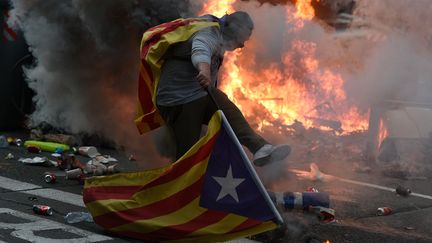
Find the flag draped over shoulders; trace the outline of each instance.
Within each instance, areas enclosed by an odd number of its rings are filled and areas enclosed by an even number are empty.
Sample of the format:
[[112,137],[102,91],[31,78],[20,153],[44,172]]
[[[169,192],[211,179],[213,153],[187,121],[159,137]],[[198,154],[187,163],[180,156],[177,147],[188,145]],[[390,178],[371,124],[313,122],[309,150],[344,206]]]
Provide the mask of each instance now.
[[148,30],[143,34],[140,51],[140,57],[141,61],[139,77],[138,92],[138,105],[137,114],[135,118],[135,123],[138,129],[141,134],[150,131],[159,127],[164,123],[158,112],[156,106],[155,96],[161,72],[161,69],[164,62],[164,55],[171,45],[188,40],[194,33],[204,28],[211,27],[219,27],[219,23],[209,19],[199,18],[190,18],[188,19],[179,19],[156,26]]
[[198,141],[189,151],[173,164],[157,169],[138,172],[123,173],[107,176],[94,177],[86,180],[83,193],[84,203],[97,224],[110,231],[120,235],[147,241],[168,242],[213,242],[229,240],[261,233],[275,228],[282,220],[245,154],[232,132],[222,112],[217,110],[209,124],[207,134]]

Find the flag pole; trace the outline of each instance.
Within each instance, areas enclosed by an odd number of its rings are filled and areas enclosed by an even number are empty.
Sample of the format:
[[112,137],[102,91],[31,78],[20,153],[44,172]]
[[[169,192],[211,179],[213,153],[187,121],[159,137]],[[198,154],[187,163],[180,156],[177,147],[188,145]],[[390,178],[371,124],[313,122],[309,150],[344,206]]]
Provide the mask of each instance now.
[[216,105],[217,109],[221,111],[222,122],[226,125],[226,130],[233,141],[238,148],[243,161],[247,161],[245,165],[252,177],[254,181],[267,203],[270,207],[276,217],[278,224],[282,225],[284,222],[282,217],[267,192],[263,184],[259,178],[257,173],[253,167],[247,155],[234,132],[223,112],[220,108],[214,96],[210,87],[210,86],[206,89],[211,99],[214,103]]

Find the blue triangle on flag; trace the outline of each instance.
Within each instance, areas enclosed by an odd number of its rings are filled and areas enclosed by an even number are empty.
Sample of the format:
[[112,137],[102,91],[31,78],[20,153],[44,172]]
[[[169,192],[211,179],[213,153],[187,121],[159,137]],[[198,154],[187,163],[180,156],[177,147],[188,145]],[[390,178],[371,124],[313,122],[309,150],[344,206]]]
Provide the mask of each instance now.
[[258,220],[266,221],[276,219],[275,215],[256,182],[257,178],[254,179],[254,175],[250,172],[246,165],[249,161],[245,161],[240,154],[245,151],[240,151],[241,147],[236,144],[227,131],[226,123],[222,122],[221,129],[209,160],[207,169],[205,174],[203,190],[201,194],[200,206],[211,209],[226,212],[237,214],[246,217]]

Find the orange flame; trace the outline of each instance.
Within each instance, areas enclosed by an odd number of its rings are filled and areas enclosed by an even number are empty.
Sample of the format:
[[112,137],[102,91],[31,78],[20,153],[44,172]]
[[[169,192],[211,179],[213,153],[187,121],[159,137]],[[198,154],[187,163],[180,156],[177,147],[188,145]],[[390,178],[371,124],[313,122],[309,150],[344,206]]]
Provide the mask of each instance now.
[[[250,123],[261,130],[267,127],[274,127],[276,123],[278,128],[290,129],[288,125],[300,120],[305,127],[317,127],[323,129],[333,129],[339,131],[349,132],[368,129],[367,114],[361,114],[357,107],[347,104],[344,88],[344,81],[341,75],[327,68],[323,68],[316,56],[316,43],[306,41],[298,39],[292,41],[288,50],[281,54],[281,62],[268,63],[257,69],[256,56],[254,45],[256,45],[253,38],[247,42],[244,49],[226,53],[222,70],[222,77],[221,88],[238,107],[248,119]],[[308,21],[314,17],[314,10],[311,4],[311,0],[297,0],[295,14],[292,7],[286,7],[286,21],[295,26],[292,30],[286,31],[294,33],[302,29],[306,20]],[[205,6],[202,12],[217,15],[235,10],[232,6],[234,0],[227,0],[223,1],[211,0]]]
[[226,0],[220,1],[216,0],[212,0],[205,3],[201,12],[199,13],[201,14],[205,14],[210,13],[216,16],[222,16],[227,13],[233,12],[234,10],[235,9],[231,6],[237,1],[235,0]]
[[388,131],[386,125],[385,127],[385,123],[383,119],[380,119],[379,129],[378,140],[378,146],[380,146],[383,141],[388,135]]
[[311,4],[311,1],[313,0],[297,0],[296,3],[296,16],[299,18],[307,20],[312,20],[315,15],[315,11]]

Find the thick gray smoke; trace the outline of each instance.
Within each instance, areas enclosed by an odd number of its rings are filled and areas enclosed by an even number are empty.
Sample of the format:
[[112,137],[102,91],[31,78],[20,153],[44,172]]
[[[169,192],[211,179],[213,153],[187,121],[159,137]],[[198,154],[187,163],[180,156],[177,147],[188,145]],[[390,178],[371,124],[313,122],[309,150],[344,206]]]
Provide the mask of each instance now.
[[31,116],[31,124],[36,125],[45,122],[72,133],[84,133],[101,135],[127,147],[134,145],[143,152],[150,151],[152,147],[146,137],[140,137],[133,122],[137,98],[137,82],[139,62],[139,50],[140,38],[144,30],[162,22],[193,14],[200,6],[196,2],[194,6],[187,1],[169,0],[121,0],[71,0],[67,1],[47,0],[13,0],[12,17],[22,28],[27,42],[36,60],[34,67],[30,67],[25,72],[30,86],[36,93],[34,100],[37,109]]
[[430,1],[426,0],[409,1],[405,0],[386,0],[382,1],[360,0],[356,9],[354,23],[365,26],[370,31],[368,35],[369,41],[363,39],[362,50],[366,55],[354,52],[350,53],[353,57],[358,56],[363,58],[361,67],[351,80],[356,93],[362,96],[367,100],[378,102],[384,99],[397,99],[420,102],[432,102],[430,94],[432,90],[432,30],[428,24],[432,21],[430,13],[432,6]]

